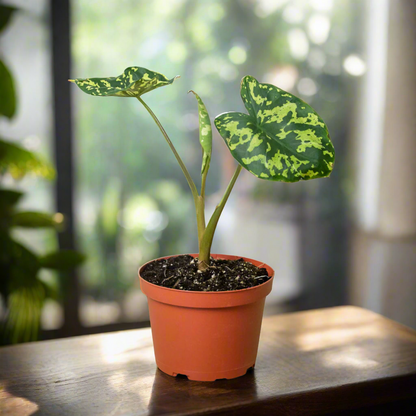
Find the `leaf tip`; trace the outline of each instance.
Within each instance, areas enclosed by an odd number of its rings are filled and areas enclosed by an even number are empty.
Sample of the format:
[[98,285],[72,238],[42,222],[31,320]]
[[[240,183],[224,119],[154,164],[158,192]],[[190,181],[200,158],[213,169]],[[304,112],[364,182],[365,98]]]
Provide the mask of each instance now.
[[75,83],[75,80],[73,79],[68,79],[69,82],[74,83]]

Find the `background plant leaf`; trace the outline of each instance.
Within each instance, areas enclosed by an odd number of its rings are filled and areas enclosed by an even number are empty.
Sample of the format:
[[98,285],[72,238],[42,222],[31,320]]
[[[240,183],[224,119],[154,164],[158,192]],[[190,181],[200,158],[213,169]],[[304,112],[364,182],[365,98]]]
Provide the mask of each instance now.
[[144,94],[157,88],[167,85],[172,84],[177,77],[170,79],[159,73],[140,67],[129,67],[124,70],[123,74],[116,77],[98,78],[92,78],[69,80],[75,82],[82,91],[90,95],[99,96],[139,97]]
[[0,218],[7,215],[11,215],[13,209],[23,195],[23,193],[21,192],[16,191],[7,189],[0,189]]
[[197,100],[198,104],[199,122],[199,138],[201,146],[203,150],[203,158],[202,163],[201,174],[203,174],[206,168],[209,168],[212,150],[212,129],[209,115],[207,110],[203,102],[197,93],[192,90],[188,92],[192,92]]
[[5,28],[13,14],[16,10],[16,8],[10,6],[4,5],[0,5],[0,32]]
[[[6,301],[9,290],[9,282],[10,270],[12,265],[12,261],[14,249],[14,241],[11,239],[10,234],[8,229],[8,225],[3,225],[0,229],[0,295],[4,296],[4,300]],[[4,219],[1,217],[0,221],[4,224]]]
[[10,72],[2,60],[0,59],[0,115],[4,115],[10,119],[14,116],[16,109],[16,95],[15,91],[14,82]]
[[16,241],[12,241],[13,247],[12,258],[11,273],[9,281],[11,288],[15,287],[19,287],[22,285],[35,279],[40,267],[40,263],[38,257],[30,250],[26,247]]
[[86,257],[81,253],[74,250],[63,250],[51,253],[47,255],[40,257],[39,260],[40,265],[42,268],[46,268],[63,271],[69,270],[74,268],[78,266],[84,262]]
[[334,149],[326,125],[316,112],[305,102],[293,95],[282,90],[271,84],[261,84],[254,77],[245,76],[241,84],[241,97],[249,114],[234,112],[223,113],[215,119],[215,124],[234,158],[246,169],[259,178],[275,181],[294,182],[302,180],[325,177],[331,173],[334,161]]
[[15,226],[29,228],[34,228],[55,227],[59,226],[62,222],[55,218],[57,216],[47,213],[36,212],[28,211],[19,212],[12,215],[12,225]]
[[121,208],[122,188],[122,182],[117,178],[114,177],[109,180],[105,189],[100,210],[98,214],[97,221],[100,236],[100,240],[107,241],[105,242],[113,241],[119,230],[118,216]]
[[38,340],[42,307],[45,299],[45,291],[43,286],[39,280],[34,279],[31,283],[16,288],[9,294],[7,303],[8,311],[7,317],[2,329],[1,339],[2,343],[9,344],[14,344],[24,342],[34,341]]
[[38,279],[42,286],[45,294],[45,299],[50,299],[54,300],[59,301],[60,299],[59,289],[57,285],[54,285],[48,282],[46,282],[40,279]]
[[19,179],[25,176],[26,174],[31,173],[50,179],[54,178],[55,171],[52,165],[42,160],[40,157],[16,144],[0,139],[0,171],[9,172],[15,179]]

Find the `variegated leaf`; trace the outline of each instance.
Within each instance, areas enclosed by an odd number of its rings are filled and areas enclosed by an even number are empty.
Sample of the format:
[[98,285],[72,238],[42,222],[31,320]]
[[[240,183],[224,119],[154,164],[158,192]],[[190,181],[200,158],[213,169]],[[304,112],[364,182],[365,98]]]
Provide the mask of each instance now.
[[326,125],[316,112],[307,104],[295,96],[280,89],[273,85],[259,83],[254,77],[245,76],[241,84],[241,97],[249,114],[234,112],[224,113],[215,118],[215,125],[236,160],[245,168],[259,178],[275,181],[294,182],[302,180],[325,177],[331,173],[334,161],[334,149]]
[[177,77],[170,79],[159,73],[140,67],[128,67],[120,76],[103,78],[92,78],[69,80],[75,82],[82,91],[93,96],[108,96],[131,97],[138,97],[157,88],[167,85],[172,84]]
[[198,94],[191,90],[190,92],[194,94],[196,98],[198,103],[199,121],[199,138],[203,151],[203,159],[202,163],[201,174],[203,174],[206,168],[209,168],[212,150],[212,129],[209,115],[205,106]]

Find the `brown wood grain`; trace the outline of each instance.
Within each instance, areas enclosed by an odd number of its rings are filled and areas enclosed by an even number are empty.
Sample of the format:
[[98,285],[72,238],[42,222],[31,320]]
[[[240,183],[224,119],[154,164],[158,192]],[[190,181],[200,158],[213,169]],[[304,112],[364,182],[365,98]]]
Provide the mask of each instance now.
[[190,415],[196,414],[241,415],[319,415],[324,414],[385,415],[416,414],[416,332],[371,312],[355,307],[338,307],[269,317],[264,319],[258,357],[255,370],[238,379],[204,383],[169,377],[155,367],[150,329],[144,329],[78,337],[0,348],[0,414],[21,415],[35,414],[54,415]]

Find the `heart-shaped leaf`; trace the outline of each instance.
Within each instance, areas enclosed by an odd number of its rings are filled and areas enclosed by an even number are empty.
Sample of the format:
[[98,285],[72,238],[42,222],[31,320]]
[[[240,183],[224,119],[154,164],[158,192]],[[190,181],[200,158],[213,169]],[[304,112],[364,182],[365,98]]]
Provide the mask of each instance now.
[[223,113],[215,118],[215,125],[236,160],[245,168],[259,178],[275,181],[294,182],[302,180],[325,177],[331,173],[334,161],[334,149],[329,137],[328,129],[323,121],[315,111],[307,104],[295,96],[280,89],[273,85],[259,83],[253,76],[245,76],[241,84],[241,97],[249,114],[234,112]]
[[144,94],[157,88],[167,85],[172,84],[177,77],[170,79],[159,73],[151,71],[147,69],[139,67],[128,67],[121,75],[116,77],[78,79],[69,81],[75,82],[82,91],[90,95],[99,96],[139,97]]

